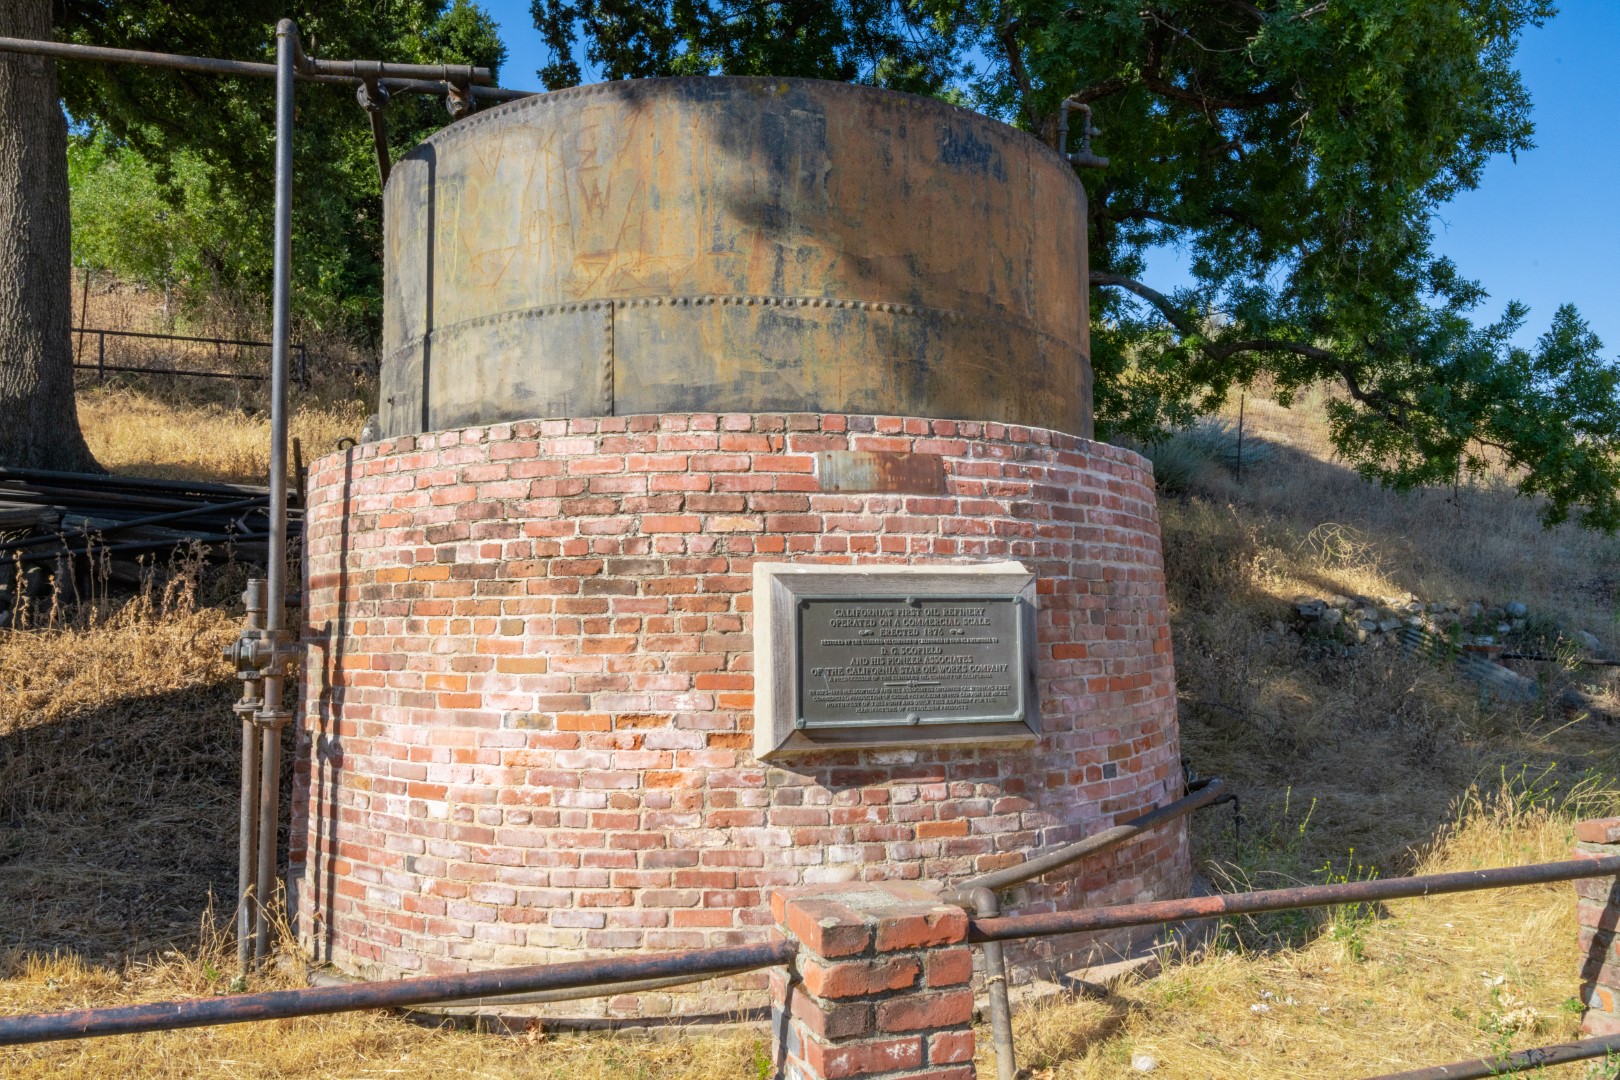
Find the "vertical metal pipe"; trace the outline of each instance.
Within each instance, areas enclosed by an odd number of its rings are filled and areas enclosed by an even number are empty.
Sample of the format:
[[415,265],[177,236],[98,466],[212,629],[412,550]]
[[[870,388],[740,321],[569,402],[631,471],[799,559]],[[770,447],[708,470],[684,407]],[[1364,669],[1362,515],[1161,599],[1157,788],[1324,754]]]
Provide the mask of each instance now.
[[[239,903],[237,915],[237,947],[239,969],[245,974],[252,960],[257,921],[255,910],[257,899],[255,886],[257,871],[258,791],[259,758],[257,725],[252,715],[242,715],[242,754],[239,841]],[[256,700],[252,703],[256,707],[261,703]]]
[[[280,755],[280,725],[262,722],[258,727],[261,740],[260,760],[258,866],[256,886],[254,953],[255,962],[262,961],[269,953],[271,920],[276,892],[276,875],[278,848]],[[267,709],[269,698],[267,678]]]
[[[239,839],[239,879],[237,924],[238,966],[245,973],[251,961],[255,931],[254,906],[256,902],[259,761],[256,713],[262,706],[262,679],[245,678],[242,698],[236,707],[242,726],[242,758]],[[245,627],[250,637],[264,628],[265,584],[263,579],[250,579],[242,596],[246,610]]]
[[[985,988],[989,1002],[990,1020],[997,1080],[1015,1080],[1017,1073],[1015,1050],[1013,1038],[1005,957],[999,941],[987,941],[982,944],[985,961]],[[978,918],[995,918],[999,913],[999,900],[995,892],[984,886],[946,893],[942,898],[947,902],[972,910]]]
[[105,383],[105,342],[106,336],[104,331],[98,331],[98,382]]
[[273,314],[272,339],[270,482],[268,557],[268,590],[265,631],[273,653],[263,686],[264,706],[260,713],[261,755],[256,921],[254,954],[257,961],[269,952],[269,909],[274,900],[279,816],[280,732],[286,717],[283,700],[286,677],[282,650],[285,633],[285,603],[287,576],[287,457],[290,294],[291,217],[295,70],[298,49],[297,26],[285,18],[277,26]]

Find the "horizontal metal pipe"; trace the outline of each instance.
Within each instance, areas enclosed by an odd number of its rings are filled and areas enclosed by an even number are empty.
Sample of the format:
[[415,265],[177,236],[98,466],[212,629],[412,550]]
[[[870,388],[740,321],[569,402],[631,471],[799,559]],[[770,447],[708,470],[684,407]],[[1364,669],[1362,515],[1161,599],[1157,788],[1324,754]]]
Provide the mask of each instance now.
[[1354,903],[1369,903],[1397,899],[1620,875],[1620,855],[1513,867],[1210,896],[1082,910],[972,920],[969,940],[977,942],[1099,931],[1204,918]]
[[94,334],[111,336],[162,340],[170,340],[221,345],[271,347],[271,342],[240,339],[231,339],[146,332],[125,331],[99,328],[75,327],[72,332],[79,334]]
[[366,78],[386,78],[431,80],[445,83],[465,81],[471,84],[488,84],[493,79],[489,68],[464,65],[424,64],[410,64],[361,60],[331,60],[308,58],[299,44],[297,48],[299,74],[316,74],[341,77],[357,83]]
[[607,985],[595,984],[565,989],[532,992],[508,995],[498,995],[426,1004],[421,1009],[451,1013],[490,1007],[566,1002],[610,995],[638,993],[671,988],[742,973],[757,969],[751,966],[691,975],[680,975]]
[[[96,46],[74,43],[0,37],[0,51],[42,55],[60,59],[135,64],[218,75],[275,78],[275,64]],[[390,91],[399,90],[414,92],[443,93],[448,83],[446,75],[454,66],[381,63],[375,66]],[[341,73],[356,61],[314,61],[296,72],[296,77],[305,81],[351,86],[361,83],[360,77]],[[488,68],[472,68],[475,97],[495,96],[481,93],[478,83],[489,81],[490,73]],[[502,91],[515,96],[526,96],[526,92]]]
[[963,881],[952,886],[953,890],[964,892],[979,888],[987,888],[996,891],[1028,881],[1125,843],[1160,825],[1168,823],[1218,800],[1226,793],[1224,781],[1212,779],[1192,793],[1130,821],[1120,824],[1077,842],[1019,864]]
[[151,478],[82,473],[15,467],[0,467],[0,484],[10,481],[33,482],[56,482],[93,492],[109,490],[129,490],[152,491],[168,494],[217,494],[231,496],[268,495],[268,488],[212,482],[156,479]]
[[787,963],[796,952],[796,944],[779,939],[770,943],[624,958],[598,959],[342,986],[331,986],[0,1018],[0,1046],[327,1014],[347,1011],[393,1008],[537,991],[619,983],[672,976],[757,969]]
[[[94,528],[84,527],[74,531],[77,539],[91,534],[105,536],[138,528],[222,512],[261,506],[266,502],[266,496],[255,496],[226,503],[206,503],[189,509],[173,511],[122,521],[109,521]],[[5,552],[66,542],[66,535],[30,538],[0,543],[0,552]]]
[[111,372],[228,379],[237,380],[264,381],[267,377],[260,374],[179,370],[108,364],[90,364],[74,363],[73,367],[78,370],[92,370],[100,372]]
[[[382,80],[382,86],[391,92],[402,91],[435,94],[442,94],[448,91],[449,85],[442,82],[419,80]],[[537,95],[539,92],[474,84],[469,88],[473,97],[478,99],[500,101],[514,100]]]
[[1609,1036],[1518,1051],[1501,1057],[1463,1061],[1374,1077],[1368,1080],[1474,1080],[1536,1069],[1600,1057],[1613,1053],[1620,1053],[1620,1035]]
[[[135,64],[220,75],[239,75],[273,78],[277,72],[273,64],[98,46],[73,43],[0,37],[0,51],[43,55],[63,59]],[[318,81],[349,84],[359,80],[318,74],[301,76]]]

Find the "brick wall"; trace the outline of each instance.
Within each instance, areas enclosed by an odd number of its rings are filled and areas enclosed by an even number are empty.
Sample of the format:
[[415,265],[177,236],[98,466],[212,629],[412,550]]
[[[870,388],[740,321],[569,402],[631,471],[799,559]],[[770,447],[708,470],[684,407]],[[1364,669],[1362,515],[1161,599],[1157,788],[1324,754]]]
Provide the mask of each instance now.
[[[297,752],[293,856],[299,933],[317,955],[368,978],[757,940],[773,922],[765,897],[775,887],[854,880],[952,880],[1019,861],[1025,853],[1076,839],[1180,793],[1173,668],[1153,491],[1142,459],[1124,450],[1040,429],[889,417],[678,414],[500,424],[374,443],[317,461],[309,477],[306,554],[309,661]],[[836,752],[769,766],[751,757],[751,566],[756,559],[856,563],[996,560],[1019,559],[1039,575],[1038,672],[1044,734],[1035,749]],[[1024,911],[1181,895],[1189,882],[1184,828],[1179,823],[1021,898]],[[827,449],[910,451],[942,458],[946,495],[823,493],[813,455]],[[569,1004],[572,1016],[715,1012],[764,1003],[763,974],[683,994],[662,993]],[[1074,941],[1039,946],[1072,955]]]
[[781,932],[800,945],[791,967],[770,972],[774,1063],[780,1080],[836,1080],[872,1076],[904,1080],[974,1080],[972,955],[967,943],[968,918],[962,909],[945,905],[919,884],[879,884],[803,886],[771,893],[771,911]]
[[[1608,877],[1581,879],[1574,881],[1579,931],[1581,998],[1585,1007],[1582,1022],[1582,1034],[1595,1037],[1620,1034],[1620,910],[1620,879]],[[1575,826],[1576,858],[1595,858],[1620,855],[1620,817],[1581,821]]]

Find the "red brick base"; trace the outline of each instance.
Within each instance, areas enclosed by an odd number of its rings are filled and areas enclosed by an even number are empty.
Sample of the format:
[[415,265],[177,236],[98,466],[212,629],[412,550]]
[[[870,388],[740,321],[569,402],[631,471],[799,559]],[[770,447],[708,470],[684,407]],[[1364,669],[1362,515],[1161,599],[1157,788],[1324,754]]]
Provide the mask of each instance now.
[[[774,923],[766,901],[771,890],[803,884],[892,880],[952,882],[1082,837],[1181,793],[1173,672],[1154,495],[1145,461],[1128,451],[1040,429],[895,417],[679,414],[529,422],[434,433],[366,445],[316,462],[309,477],[306,528],[309,661],[297,758],[293,855],[298,932],[315,955],[368,978],[759,940]],[[751,567],[757,560],[838,563],[1019,560],[1038,576],[1038,677],[1043,735],[1035,748],[829,752],[772,766],[752,757]],[[1028,893],[1019,910],[1036,911],[1182,895],[1190,881],[1184,827],[1178,824]],[[765,1004],[764,976],[754,974],[689,992],[634,995],[559,1007],[572,1017],[721,1013]],[[846,491],[816,471],[822,450],[898,451],[934,457],[930,494]],[[1073,954],[1074,941],[1039,946]]]
[[856,886],[806,886],[772,893],[770,907],[781,931],[801,946],[792,968],[771,972],[774,1062],[781,1080],[826,1080],[874,1076],[903,1080],[973,1080],[974,1034],[973,1028],[972,955],[967,944],[967,917],[960,908],[941,904],[930,891],[912,884],[869,884]]

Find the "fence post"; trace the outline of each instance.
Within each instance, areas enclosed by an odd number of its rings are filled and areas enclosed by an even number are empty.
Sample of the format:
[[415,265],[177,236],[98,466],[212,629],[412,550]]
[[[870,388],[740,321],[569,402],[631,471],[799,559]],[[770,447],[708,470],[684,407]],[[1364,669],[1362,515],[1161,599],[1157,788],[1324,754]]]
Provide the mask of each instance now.
[[777,1080],[835,1080],[881,1076],[888,1080],[974,1080],[972,964],[965,913],[914,883],[843,883],[786,888],[772,893],[771,908],[779,929],[800,944],[793,966],[770,973],[773,1002],[773,1050]]
[[[1606,877],[1575,880],[1581,956],[1581,998],[1585,1007],[1581,1030],[1588,1036],[1620,1035],[1620,878]],[[1593,858],[1620,855],[1620,817],[1580,821],[1575,827],[1575,858]]]
[[101,384],[105,382],[105,344],[106,336],[104,331],[98,330],[98,380]]

